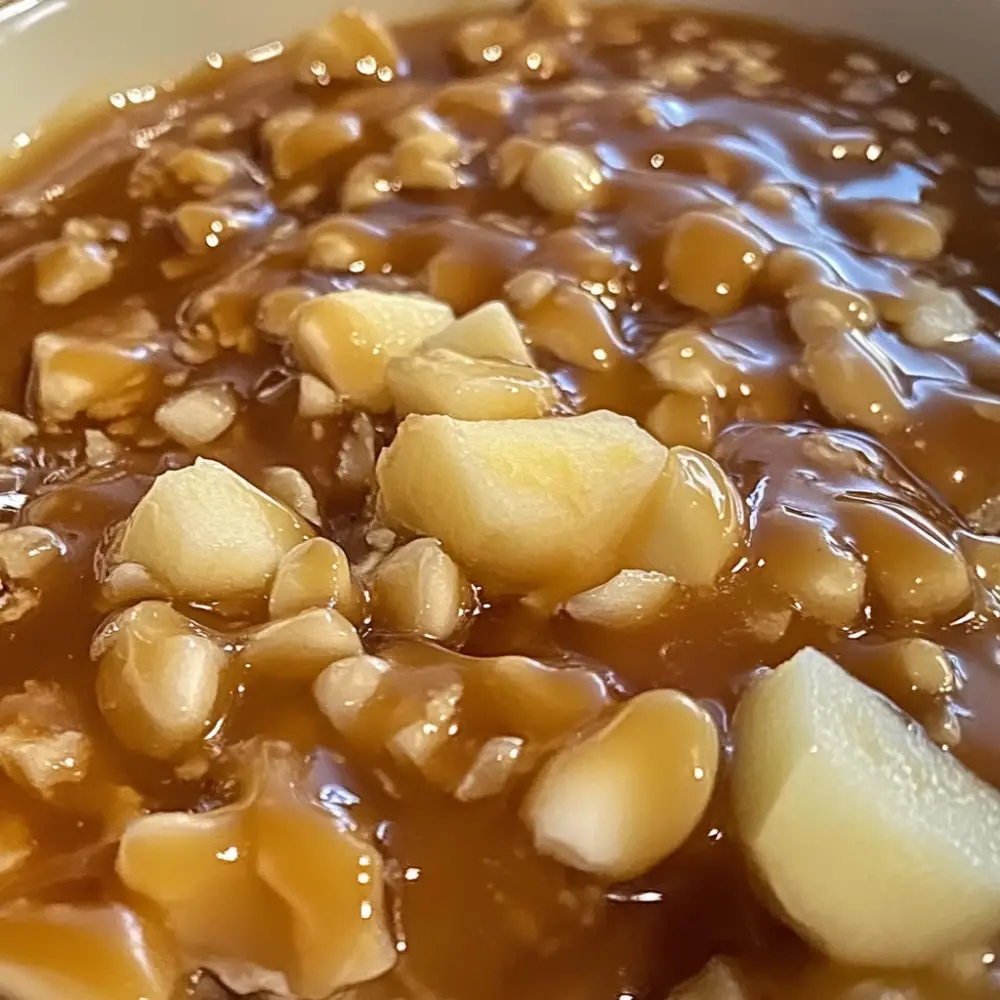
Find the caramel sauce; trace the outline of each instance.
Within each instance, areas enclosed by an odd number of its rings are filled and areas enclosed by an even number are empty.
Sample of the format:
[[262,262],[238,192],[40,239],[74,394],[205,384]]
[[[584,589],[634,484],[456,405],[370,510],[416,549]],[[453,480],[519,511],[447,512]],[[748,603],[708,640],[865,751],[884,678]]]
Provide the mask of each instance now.
[[[367,557],[371,456],[393,439],[394,419],[385,415],[299,416],[296,364],[255,322],[261,295],[291,285],[319,293],[358,287],[429,292],[459,313],[507,296],[543,368],[553,374],[573,411],[609,408],[642,421],[668,392],[684,398],[661,414],[672,439],[713,454],[747,503],[750,536],[744,557],[713,588],[689,589],[650,625],[621,633],[482,593],[475,615],[448,645],[468,656],[527,655],[584,678],[581,713],[653,688],[677,688],[707,707],[723,730],[752,674],[811,644],[893,699],[980,777],[1000,788],[1000,689],[997,579],[980,572],[963,591],[925,601],[925,590],[962,563],[961,532],[997,533],[988,505],[1000,494],[1000,279],[993,242],[1000,219],[1000,123],[951,82],[890,52],[746,19],[613,7],[565,29],[541,8],[517,15],[516,40],[473,67],[454,44],[460,19],[412,23],[393,32],[410,68],[400,79],[297,84],[298,48],[257,64],[237,55],[140,105],[113,109],[67,143],[10,168],[0,221],[0,405],[36,420],[41,427],[0,466],[0,514],[5,524],[51,528],[66,551],[32,583],[36,606],[2,625],[3,696],[33,681],[60,686],[92,748],[86,777],[44,797],[0,773],[0,811],[22,820],[34,845],[26,861],[0,873],[0,903],[134,904],[115,870],[115,843],[133,811],[203,813],[249,795],[232,750],[255,740],[284,741],[309,763],[310,795],[347,813],[384,855],[388,924],[399,956],[392,972],[349,991],[361,1000],[385,998],[659,1000],[716,954],[740,959],[757,996],[842,1000],[869,978],[923,1000],[977,1000],[995,993],[987,973],[960,982],[940,971],[875,976],[835,966],[811,951],[761,903],[734,836],[726,801],[726,764],[706,816],[682,848],[647,874],[610,887],[538,854],[517,814],[525,780],[481,801],[457,802],[447,790],[485,737],[514,734],[517,704],[497,709],[488,685],[470,692],[457,743],[436,757],[436,783],[384,751],[390,731],[415,719],[407,704],[369,705],[356,721],[358,739],[332,729],[306,682],[253,675],[230,678],[216,723],[191,759],[157,760],[122,747],[97,708],[90,642],[109,612],[97,577],[109,530],[127,516],[159,472],[189,464],[195,452],[166,439],[150,418],[183,371],[185,389],[225,382],[239,398],[237,419],[222,436],[196,450],[259,484],[271,465],[300,469],[319,501],[320,533],[337,541],[356,565]],[[392,120],[414,105],[435,109],[465,144],[457,188],[396,191],[352,213],[366,225],[363,256],[336,271],[310,262],[307,227],[336,212],[348,172],[363,158],[393,150]],[[804,251],[823,280],[872,301],[882,317],[867,336],[894,391],[899,419],[845,416],[822,380],[866,392],[854,369],[815,365],[790,325],[774,252],[780,247]],[[104,346],[127,310],[147,309],[156,329],[118,353],[112,383],[128,378],[130,359],[142,354],[144,381],[123,414],[77,410],[54,422],[39,404],[31,343],[41,334],[68,329]],[[823,539],[859,553],[879,584],[849,626],[804,617],[762,568],[784,518],[805,518]],[[512,135],[589,149],[603,170],[602,201],[573,218],[545,210],[518,185],[497,185],[495,151]],[[119,236],[97,238],[113,259],[113,279],[63,305],[38,300],[33,259],[70,219],[113,219]],[[276,180],[261,126],[291,106],[356,115],[358,137]],[[236,870],[219,880],[210,915],[261,962],[292,949],[268,888],[243,885]],[[975,316],[974,330],[931,348],[913,346],[892,317],[916,277],[958,291]],[[663,333],[688,324],[710,333],[718,362],[710,394],[664,390],[641,360]],[[928,261],[881,249],[866,206],[896,202],[947,218],[945,250]],[[914,690],[894,671],[890,642],[911,636],[932,639],[950,654],[960,683],[944,697]],[[162,168],[170,151],[195,146],[228,158],[221,188],[203,198]],[[417,661],[384,698],[402,699],[469,669],[467,664],[420,666],[424,647],[396,651]],[[554,273],[556,290],[542,302],[513,302],[505,286],[528,270]],[[183,609],[224,635],[263,621],[262,610]],[[83,428],[101,427],[122,449],[107,466],[87,463]],[[663,277],[679,215],[710,208],[708,228],[689,227]],[[390,658],[400,637],[362,629],[366,650]],[[482,110],[455,82],[487,77],[476,98],[501,110]],[[564,729],[549,716],[520,723],[553,739]],[[191,868],[176,876],[210,884],[214,875]],[[66,964],[111,961],[85,949]],[[212,207],[178,216],[187,201]]]

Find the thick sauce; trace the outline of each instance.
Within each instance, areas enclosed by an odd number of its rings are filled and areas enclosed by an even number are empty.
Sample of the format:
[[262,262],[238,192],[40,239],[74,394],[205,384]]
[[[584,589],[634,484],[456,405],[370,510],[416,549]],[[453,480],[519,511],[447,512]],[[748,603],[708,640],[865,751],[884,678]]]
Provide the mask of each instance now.
[[[811,644],[890,697],[982,779],[1000,788],[1000,538],[1000,343],[1000,276],[995,248],[1000,217],[1000,123],[949,81],[888,52],[746,20],[617,7],[591,13],[553,1],[516,16],[415,23],[393,32],[402,61],[359,60],[349,80],[328,75],[309,46],[216,57],[186,83],[110,95],[111,111],[43,157],[28,144],[12,167],[0,222],[0,404],[36,425],[1,431],[0,511],[6,524],[50,528],[61,551],[21,577],[6,563],[0,696],[57,685],[81,744],[66,748],[59,783],[43,793],[0,753],[0,902],[142,905],[116,876],[114,841],[136,812],[205,811],[247,795],[239,766],[249,740],[284,740],[307,769],[311,794],[346,809],[382,852],[396,967],[351,994],[368,998],[660,1000],[717,954],[738,960],[752,997],[973,999],[993,995],[985,948],[967,965],[883,976],[831,965],[773,917],[755,892],[726,807],[726,757],[710,808],[683,847],[644,875],[610,886],[538,853],[517,812],[527,776],[480,802],[459,802],[417,773],[337,733],[316,706],[309,679],[232,675],[201,741],[163,759],[125,748],[97,706],[91,640],[110,610],[102,577],[110,529],[128,516],[157,474],[209,456],[265,488],[271,466],[299,469],[319,504],[319,533],[340,543],[361,578],[381,540],[372,534],[373,458],[396,432],[391,414],[303,412],[297,366],[271,292],[293,286],[306,296],[351,288],[427,292],[462,314],[494,298],[511,304],[540,366],[555,376],[566,411],[609,409],[634,417],[667,445],[688,445],[715,456],[748,506],[747,550],[712,586],[687,588],[650,622],[631,630],[608,629],[481,590],[472,619],[445,644],[475,657],[515,653],[593,672],[614,701],[660,686],[679,689],[705,705],[725,736],[736,701],[753,674]],[[867,566],[869,586],[858,615],[818,614],[782,576],[808,577],[811,557],[788,540],[796,516]],[[164,430],[163,401],[201,385],[225,387],[219,436],[186,447]],[[900,673],[892,642],[919,636],[940,645],[955,677],[948,691],[929,693]],[[599,170],[598,199],[556,169],[554,186],[516,166],[559,143],[582,149],[582,171]],[[238,924],[255,904],[261,939],[280,934],[270,897],[242,902],[223,888],[209,894],[217,921]],[[228,637],[265,621],[261,606],[233,610],[196,601],[176,607]],[[75,350],[54,363],[35,338],[82,326]],[[367,650],[391,652],[400,639],[369,616],[360,630]],[[85,390],[43,389],[55,363],[76,366]],[[400,155],[401,144],[436,128],[449,139]],[[957,593],[926,595],[958,565]],[[20,703],[3,700],[0,718],[9,736]],[[660,342],[665,333],[693,324],[692,341]],[[303,108],[301,121],[282,130],[277,114]],[[184,171],[176,158],[181,150],[207,150]],[[311,226],[335,215],[324,245]],[[106,961],[86,950],[68,964]],[[312,112],[342,112],[318,126]]]

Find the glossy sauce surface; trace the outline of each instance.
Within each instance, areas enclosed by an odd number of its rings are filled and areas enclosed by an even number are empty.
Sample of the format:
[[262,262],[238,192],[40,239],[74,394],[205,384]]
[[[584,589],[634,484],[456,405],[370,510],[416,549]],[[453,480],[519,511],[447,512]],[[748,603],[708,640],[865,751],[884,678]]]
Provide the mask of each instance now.
[[[31,607],[21,615],[16,580],[3,599],[1,696],[17,694],[28,681],[58,685],[89,744],[86,775],[48,798],[0,773],[0,811],[24,823],[34,846],[26,860],[0,872],[0,901],[130,902],[113,869],[121,815],[172,810],[199,812],[239,800],[245,740],[284,740],[308,764],[305,784],[318,799],[345,807],[383,852],[397,963],[392,973],[351,990],[358,996],[499,1000],[510,996],[661,1000],[715,954],[738,958],[760,997],[853,998],[855,983],[885,982],[927,1000],[972,1000],[993,995],[988,970],[969,978],[941,970],[882,977],[830,966],[777,921],[755,894],[727,810],[725,752],[719,787],[699,828],[669,860],[630,882],[608,886],[538,854],[517,813],[524,782],[480,802],[459,802],[371,744],[344,739],[317,709],[308,682],[245,674],[232,676],[213,727],[197,750],[163,762],[122,747],[97,708],[91,639],[109,612],[98,575],[110,528],[128,515],[157,474],[207,455],[263,486],[264,469],[280,464],[303,472],[320,507],[320,533],[340,543],[356,567],[372,556],[373,458],[395,433],[391,415],[348,412],[308,419],[299,413],[299,370],[282,341],[261,329],[260,297],[285,286],[320,293],[356,287],[429,292],[461,314],[493,298],[510,303],[541,366],[555,375],[568,411],[608,408],[636,418],[668,445],[690,445],[715,456],[748,506],[748,549],[714,587],[689,588],[650,624],[622,633],[481,591],[472,620],[447,645],[473,656],[527,655],[559,668],[584,668],[598,708],[652,688],[678,688],[707,707],[723,731],[752,674],[812,644],[889,696],[980,777],[1000,787],[1000,543],[995,501],[1000,492],[1000,282],[995,245],[1000,216],[1000,122],[953,85],[905,59],[845,40],[811,37],[753,21],[627,8],[587,13],[553,3],[498,21],[458,18],[395,29],[409,72],[298,83],[302,51],[216,59],[184,84],[111,97],[113,110],[41,163],[13,164],[0,218],[0,405],[34,419],[40,429],[9,451],[0,470],[0,511],[6,523],[51,528],[66,550],[31,581]],[[55,414],[38,399],[36,336],[76,325],[126,358],[115,384],[142,370],[135,398],[109,412]],[[808,616],[772,568],[788,551],[796,517],[860,558],[877,584],[845,623]],[[399,114],[417,106],[439,115],[462,145],[447,190],[386,181],[376,201],[344,205],[345,177],[362,158],[395,150]],[[601,201],[575,214],[548,210],[519,183],[501,186],[503,143],[514,135],[587,149],[602,171]],[[38,301],[36,262],[72,219],[96,220],[91,239],[114,264],[111,280],[63,305]],[[263,125],[290,106],[355,115],[360,135],[309,165],[280,169]],[[835,356],[792,326],[809,327],[782,263],[872,310],[859,356],[844,332]],[[222,436],[195,449],[171,441],[152,419],[158,405],[180,389],[226,383],[238,414]],[[927,345],[906,330],[916,279],[959,292],[967,310],[956,336]],[[897,672],[889,643],[918,636],[946,649],[959,682],[945,694],[922,693]],[[693,372],[649,360],[663,334],[692,323],[717,360]],[[207,196],[169,174],[163,163],[187,147],[220,154],[226,179]],[[311,226],[336,213],[365,226],[348,266],[324,266]],[[262,610],[183,609],[227,636],[265,620]],[[464,708],[462,767],[495,721],[471,693]],[[387,657],[423,654],[369,621],[364,647]],[[881,228],[877,208],[893,202],[917,212],[914,228]],[[105,465],[87,452],[84,428],[98,428],[120,446]],[[539,304],[517,293],[525,272],[540,272],[555,290]],[[957,564],[968,583],[936,603],[925,591]],[[693,208],[705,211],[671,268],[669,246]],[[205,231],[185,230],[180,205],[207,204]],[[138,309],[151,315],[137,336],[122,335]]]

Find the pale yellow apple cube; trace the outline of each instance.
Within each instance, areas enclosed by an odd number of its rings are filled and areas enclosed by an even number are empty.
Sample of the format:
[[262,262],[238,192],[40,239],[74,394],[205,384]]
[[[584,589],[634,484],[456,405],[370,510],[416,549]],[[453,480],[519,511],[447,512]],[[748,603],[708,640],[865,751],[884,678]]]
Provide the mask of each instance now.
[[749,854],[790,924],[836,960],[852,964],[890,967],[923,966],[967,944],[987,940],[1000,929],[1000,794],[965,768],[952,754],[943,751],[881,695],[859,682],[828,657],[807,647],[774,671],[757,678],[739,704],[734,721],[733,801],[739,832]]
[[304,303],[294,313],[290,339],[297,361],[307,370],[319,376],[348,403],[375,412],[386,412],[392,408],[392,399],[386,384],[386,368],[390,358],[410,355],[430,336],[447,326],[454,318],[451,308],[442,302],[419,294],[353,290],[333,293]]
[[199,458],[192,466],[162,473],[128,518],[113,554],[112,563],[136,563],[145,569],[177,599],[208,602],[264,594],[284,554],[314,534],[305,521],[220,463]]
[[382,514],[388,525],[435,537],[476,583],[498,592],[525,593],[546,587],[567,588],[567,594],[600,582],[615,572],[619,549],[663,467],[666,450],[631,419],[604,410],[581,416],[518,421],[463,422],[444,416],[409,416],[401,425],[393,444],[381,454],[377,470]]

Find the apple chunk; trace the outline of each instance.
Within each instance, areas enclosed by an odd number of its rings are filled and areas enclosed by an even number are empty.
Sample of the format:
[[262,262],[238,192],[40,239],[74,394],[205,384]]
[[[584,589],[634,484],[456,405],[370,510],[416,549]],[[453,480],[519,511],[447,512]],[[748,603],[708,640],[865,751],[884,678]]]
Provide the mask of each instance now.
[[390,359],[410,355],[429,337],[449,325],[455,317],[447,305],[425,296],[408,293],[379,292],[361,289],[333,293],[307,302],[298,308],[292,318],[291,342],[296,359],[303,367],[319,376],[349,403],[376,412],[386,412],[392,408],[392,399],[386,386],[386,368]]
[[162,473],[131,514],[112,557],[112,563],[132,563],[140,565],[176,599],[209,602],[265,593],[284,554],[314,533],[302,519],[220,463],[199,459],[190,467]]
[[735,716],[734,808],[739,831],[749,853],[791,925],[837,960],[856,964],[887,967],[924,965],[970,942],[985,940],[1000,928],[1000,795],[935,745],[884,698],[855,679],[826,656],[808,648],[751,685]]
[[567,593],[604,581],[616,571],[617,550],[664,465],[666,450],[632,420],[603,410],[577,417],[468,422],[437,415],[410,415],[402,424],[392,445],[381,454],[377,470],[382,515],[389,525],[440,539],[444,549],[468,572],[472,580],[500,593],[524,593],[545,588],[570,588]]

